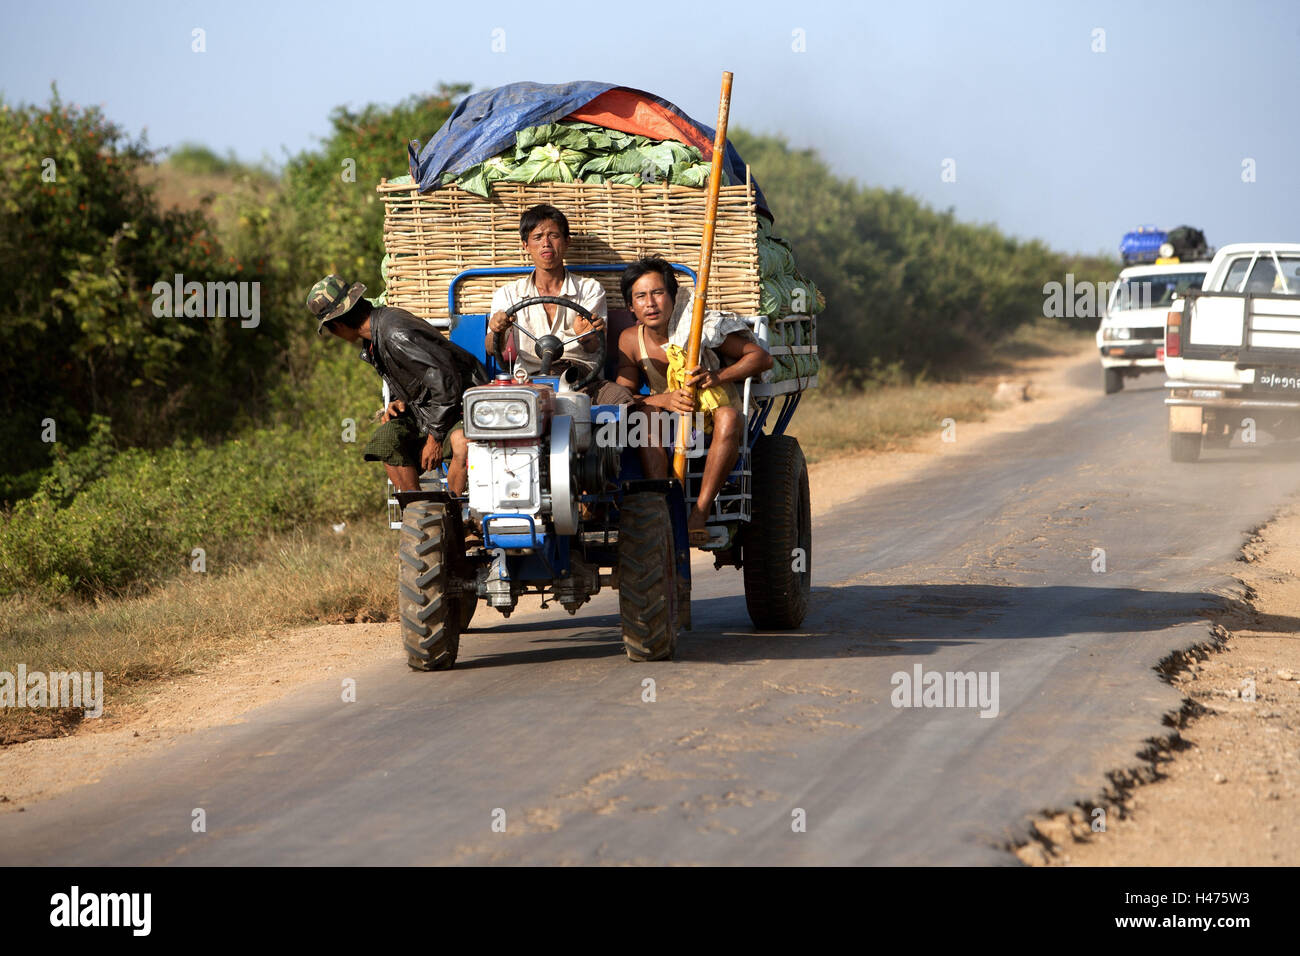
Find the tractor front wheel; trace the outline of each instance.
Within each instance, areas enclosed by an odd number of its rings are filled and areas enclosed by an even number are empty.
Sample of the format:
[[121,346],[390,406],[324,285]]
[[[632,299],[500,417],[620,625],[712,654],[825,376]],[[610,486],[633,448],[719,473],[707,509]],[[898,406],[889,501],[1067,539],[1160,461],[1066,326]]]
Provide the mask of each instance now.
[[455,523],[450,521],[445,504],[429,501],[415,501],[404,507],[399,554],[399,613],[403,643],[411,669],[426,671],[451,669],[457,657],[464,610],[459,599],[453,599],[448,593],[452,558],[458,546],[463,551]]
[[679,623],[677,603],[679,591],[677,580],[673,529],[666,498],[663,493],[643,493],[626,494],[620,506],[618,548],[618,585],[622,635],[628,658],[634,661],[671,660],[675,650]]

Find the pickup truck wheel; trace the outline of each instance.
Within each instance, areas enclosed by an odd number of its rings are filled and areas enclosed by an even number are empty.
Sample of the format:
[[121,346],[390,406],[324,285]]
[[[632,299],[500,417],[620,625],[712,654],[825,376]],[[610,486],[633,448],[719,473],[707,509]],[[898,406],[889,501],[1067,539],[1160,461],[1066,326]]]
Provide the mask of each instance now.
[[635,661],[670,660],[675,651],[679,622],[678,602],[679,586],[677,582],[673,528],[666,499],[662,493],[643,492],[626,495],[621,502],[618,533],[618,587],[622,635],[628,659]]
[[1122,370],[1117,368],[1104,368],[1104,390],[1105,394],[1113,394],[1123,389],[1123,377]]
[[1170,432],[1170,458],[1176,462],[1195,462],[1199,459],[1203,437],[1197,433]]
[[797,440],[790,436],[767,435],[760,438],[753,450],[752,466],[753,480],[752,520],[745,533],[743,545],[743,573],[747,610],[755,627],[764,630],[798,628],[803,621],[809,601],[812,552],[809,484],[805,460]]
[[423,671],[450,669],[456,660],[464,612],[460,601],[447,596],[451,555],[455,553],[454,534],[444,504],[428,501],[415,501],[404,508],[399,551],[399,614],[403,644],[410,668]]
[[1202,440],[1202,448],[1219,450],[1226,449],[1230,446],[1233,435],[1233,430],[1228,419],[1215,414],[1205,413],[1206,430]]

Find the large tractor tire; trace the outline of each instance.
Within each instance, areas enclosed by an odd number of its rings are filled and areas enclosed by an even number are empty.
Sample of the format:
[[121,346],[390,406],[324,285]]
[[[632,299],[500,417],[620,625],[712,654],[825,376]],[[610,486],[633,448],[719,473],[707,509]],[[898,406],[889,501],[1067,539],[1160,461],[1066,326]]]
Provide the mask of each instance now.
[[399,613],[403,643],[411,669],[425,671],[450,669],[456,660],[463,616],[459,600],[448,596],[452,554],[460,543],[452,541],[456,530],[443,503],[417,500],[404,508],[399,553]]
[[752,520],[745,532],[742,553],[744,582],[747,610],[755,627],[762,630],[794,629],[801,625],[809,604],[812,556],[810,496],[806,462],[796,439],[782,435],[767,435],[760,438],[753,450]]
[[462,634],[468,630],[476,611],[478,604],[478,594],[462,594],[455,601],[459,623],[459,629]]
[[634,661],[670,660],[675,652],[679,621],[677,603],[679,590],[677,581],[673,529],[666,498],[661,492],[626,494],[620,507],[618,551],[619,570],[618,575],[620,614],[623,640],[628,658]]

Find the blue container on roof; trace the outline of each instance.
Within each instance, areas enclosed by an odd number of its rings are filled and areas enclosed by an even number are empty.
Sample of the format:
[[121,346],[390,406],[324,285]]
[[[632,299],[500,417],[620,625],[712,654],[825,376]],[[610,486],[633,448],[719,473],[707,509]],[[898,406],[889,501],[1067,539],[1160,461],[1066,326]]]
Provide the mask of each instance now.
[[1167,240],[1168,236],[1167,232],[1149,224],[1126,233],[1121,240],[1120,247],[1121,256],[1125,266],[1140,263],[1154,263],[1159,257],[1159,249]]

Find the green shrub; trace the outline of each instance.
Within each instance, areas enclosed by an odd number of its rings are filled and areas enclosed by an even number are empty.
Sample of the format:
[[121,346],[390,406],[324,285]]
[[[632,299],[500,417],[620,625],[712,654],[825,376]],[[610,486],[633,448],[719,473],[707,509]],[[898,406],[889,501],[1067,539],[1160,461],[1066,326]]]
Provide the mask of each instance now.
[[60,442],[84,439],[93,414],[108,415],[119,438],[129,444],[160,445],[179,435],[218,435],[240,411],[255,408],[260,387],[283,353],[275,325],[243,330],[237,320],[155,315],[153,285],[182,273],[188,281],[266,280],[221,249],[202,211],[161,210],[139,174],[152,163],[152,151],[103,117],[97,109],[65,104],[55,91],[48,106],[0,104],[0,278],[7,293],[0,301],[0,322],[6,347],[0,351],[0,443],[6,450],[0,472],[22,475],[49,458],[49,448],[40,438],[45,418],[56,421]]
[[[190,567],[192,549],[204,548],[208,571],[217,571],[246,555],[266,534],[379,513],[383,505],[383,470],[359,457],[371,414],[380,404],[377,376],[354,357],[340,355],[320,363],[303,397],[313,405],[303,424],[250,429],[216,445],[184,439],[162,449],[113,448],[107,426],[98,421],[94,440],[69,453],[60,452],[37,492],[0,517],[0,595],[22,592],[51,597],[72,592],[88,594],[136,590]],[[356,421],[356,443],[342,441],[344,418]]]

